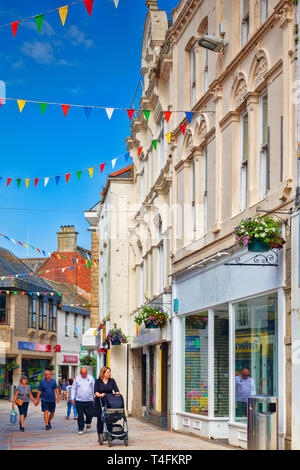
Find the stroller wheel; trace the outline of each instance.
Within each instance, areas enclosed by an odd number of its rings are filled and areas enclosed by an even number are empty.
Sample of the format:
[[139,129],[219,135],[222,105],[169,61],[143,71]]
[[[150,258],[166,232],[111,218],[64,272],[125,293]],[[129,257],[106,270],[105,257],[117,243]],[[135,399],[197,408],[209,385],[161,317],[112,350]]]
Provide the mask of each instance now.
[[112,440],[110,439],[108,439],[108,446],[111,447],[112,445]]
[[127,436],[124,440],[125,447],[126,446],[128,446],[128,438]]
[[103,445],[104,441],[103,434],[100,434],[98,437],[98,441],[100,445]]

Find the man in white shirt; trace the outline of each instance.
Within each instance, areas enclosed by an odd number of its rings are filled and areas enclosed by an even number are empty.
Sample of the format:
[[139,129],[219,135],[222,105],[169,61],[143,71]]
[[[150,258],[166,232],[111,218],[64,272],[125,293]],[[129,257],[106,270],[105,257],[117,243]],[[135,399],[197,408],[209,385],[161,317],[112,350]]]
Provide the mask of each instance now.
[[86,419],[86,431],[89,432],[90,431],[93,414],[94,387],[95,380],[92,376],[88,375],[86,367],[82,367],[78,376],[74,380],[72,387],[71,396],[72,404],[75,404],[78,414],[78,434],[83,434],[84,426],[85,422],[84,415]]
[[246,368],[241,371],[241,373],[235,377],[235,396],[237,404],[237,408],[236,412],[238,417],[247,417],[247,406],[248,398],[256,394],[256,390],[255,383],[254,379],[250,377],[250,371]]

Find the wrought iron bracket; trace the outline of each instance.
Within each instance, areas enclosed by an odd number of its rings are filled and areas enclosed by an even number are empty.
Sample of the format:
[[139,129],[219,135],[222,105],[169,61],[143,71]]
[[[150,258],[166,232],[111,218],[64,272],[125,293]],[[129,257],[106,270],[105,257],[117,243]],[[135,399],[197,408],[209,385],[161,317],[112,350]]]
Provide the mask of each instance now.
[[224,263],[225,266],[253,266],[274,267],[278,267],[278,252],[274,250],[271,250],[271,251],[265,254],[261,253],[259,253],[244,261],[241,260],[241,257],[237,257],[232,263]]

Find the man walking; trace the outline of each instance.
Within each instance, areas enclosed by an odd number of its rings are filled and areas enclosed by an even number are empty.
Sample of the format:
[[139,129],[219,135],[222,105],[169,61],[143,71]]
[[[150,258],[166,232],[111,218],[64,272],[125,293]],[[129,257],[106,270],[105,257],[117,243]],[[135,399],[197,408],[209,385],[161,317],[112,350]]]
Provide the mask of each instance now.
[[85,422],[84,415],[86,419],[86,431],[89,432],[91,427],[91,423],[93,415],[94,384],[95,382],[92,376],[88,375],[86,367],[82,367],[78,376],[74,380],[71,393],[72,405],[76,405],[78,416],[78,434],[83,434],[84,426]]
[[38,405],[41,397],[41,407],[44,414],[44,420],[46,428],[45,428],[48,432],[51,428],[51,422],[54,416],[55,412],[56,405],[59,401],[59,390],[55,379],[51,377],[51,373],[48,369],[45,372],[45,378],[41,381],[38,389],[37,398],[35,405],[36,406]]

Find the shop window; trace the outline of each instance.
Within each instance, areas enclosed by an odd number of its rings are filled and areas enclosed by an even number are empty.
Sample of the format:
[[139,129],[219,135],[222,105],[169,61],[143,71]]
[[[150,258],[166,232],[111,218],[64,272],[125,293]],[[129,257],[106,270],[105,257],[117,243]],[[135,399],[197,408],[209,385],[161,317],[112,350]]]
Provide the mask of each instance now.
[[28,328],[33,328],[34,330],[37,326],[37,299],[29,295],[28,298]]
[[228,308],[223,310],[216,310],[214,313],[214,417],[229,417],[229,317]]
[[7,325],[9,322],[7,304],[7,299],[6,295],[0,295],[0,325]]
[[250,25],[250,17],[249,4],[249,0],[241,0],[241,42],[242,48],[247,42],[249,37]]
[[[246,422],[247,418],[247,399],[255,394],[273,396],[277,396],[277,381],[278,367],[277,363],[278,349],[278,334],[277,330],[278,322],[278,310],[277,293],[266,296],[241,302],[235,305],[235,414],[235,420],[238,422]],[[240,318],[247,319],[248,328],[243,320],[241,327]]]
[[159,412],[161,411],[161,395],[160,391],[161,387],[161,350],[160,345],[150,347],[150,406],[151,410]]
[[185,377],[184,411],[190,413],[204,415],[208,415],[208,312],[192,315],[185,318],[185,355],[184,359],[185,369]]
[[39,329],[42,330],[46,330],[47,328],[47,303],[40,299],[39,302]]
[[53,300],[49,300],[49,331],[54,332],[56,332],[57,310],[57,306],[55,304],[54,306]]
[[241,178],[240,185],[240,210],[242,211],[246,209],[247,205],[248,180],[248,161],[249,151],[248,128],[248,113],[244,113],[241,117],[240,129],[241,141],[241,160],[240,180]]

